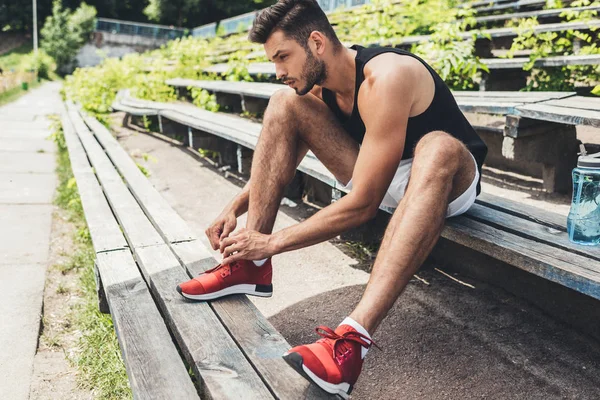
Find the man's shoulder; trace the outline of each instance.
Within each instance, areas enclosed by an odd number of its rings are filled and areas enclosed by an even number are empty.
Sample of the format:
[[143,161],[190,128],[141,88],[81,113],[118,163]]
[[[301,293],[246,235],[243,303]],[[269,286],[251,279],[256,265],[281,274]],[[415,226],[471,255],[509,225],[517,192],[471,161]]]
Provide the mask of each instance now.
[[420,69],[425,67],[422,63],[413,57],[400,55],[400,54],[392,52],[387,52],[378,55],[369,60],[365,65],[363,70],[365,81],[385,80],[406,79],[410,79],[414,74],[418,73]]

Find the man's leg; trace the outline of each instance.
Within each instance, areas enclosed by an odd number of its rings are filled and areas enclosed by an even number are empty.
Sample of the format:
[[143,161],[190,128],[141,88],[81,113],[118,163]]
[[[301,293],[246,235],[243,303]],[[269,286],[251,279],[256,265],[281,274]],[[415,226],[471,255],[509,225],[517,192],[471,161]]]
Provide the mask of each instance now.
[[264,233],[271,233],[282,197],[284,188],[293,178],[297,166],[308,150],[312,150],[320,161],[342,182],[348,182],[351,178],[358,154],[359,146],[343,129],[327,106],[313,95],[298,96],[291,90],[280,90],[272,96],[264,116],[261,134],[253,157],[251,173],[248,215],[246,228]]
[[405,194],[388,225],[366,289],[361,300],[350,317],[361,325],[372,335],[414,274],[429,255],[438,239],[444,226],[448,204],[467,190],[475,177],[476,170],[472,157],[463,143],[443,132],[433,132],[424,136],[416,146],[410,180]]

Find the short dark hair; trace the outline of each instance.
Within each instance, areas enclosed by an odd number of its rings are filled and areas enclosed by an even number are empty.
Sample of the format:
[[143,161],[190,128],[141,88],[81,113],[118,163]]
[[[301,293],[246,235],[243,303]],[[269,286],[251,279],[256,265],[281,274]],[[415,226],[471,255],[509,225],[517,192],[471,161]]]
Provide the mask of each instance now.
[[272,33],[277,30],[281,30],[286,36],[296,41],[301,45],[306,48],[309,35],[312,31],[317,31],[321,32],[333,42],[336,49],[341,44],[324,12],[318,4],[316,0],[279,0],[277,3],[263,10],[257,14],[252,27],[249,33],[249,40],[256,43],[260,43],[264,44]]

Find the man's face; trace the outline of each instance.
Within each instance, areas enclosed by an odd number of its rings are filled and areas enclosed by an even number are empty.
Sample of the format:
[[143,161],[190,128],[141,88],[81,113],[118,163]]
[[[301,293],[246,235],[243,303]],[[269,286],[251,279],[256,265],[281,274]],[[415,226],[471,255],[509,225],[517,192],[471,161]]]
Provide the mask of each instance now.
[[307,50],[294,40],[287,38],[283,32],[279,31],[274,31],[264,45],[267,56],[275,65],[277,78],[283,81],[283,83],[294,89],[298,95],[303,95],[307,93],[316,85],[321,85],[327,77],[326,65],[323,61],[314,56],[310,49]]

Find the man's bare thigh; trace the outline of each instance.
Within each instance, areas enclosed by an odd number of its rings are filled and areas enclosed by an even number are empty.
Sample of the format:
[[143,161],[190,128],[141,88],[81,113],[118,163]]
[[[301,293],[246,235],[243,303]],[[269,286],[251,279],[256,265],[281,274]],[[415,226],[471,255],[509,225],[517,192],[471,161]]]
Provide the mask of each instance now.
[[279,92],[273,105],[276,109],[284,103],[286,110],[281,112],[292,112],[289,123],[295,125],[292,127],[298,134],[300,139],[339,181],[346,183],[351,179],[359,151],[359,145],[344,129],[328,106],[319,98],[311,94],[300,96],[289,90]]

